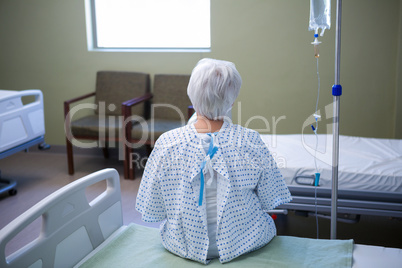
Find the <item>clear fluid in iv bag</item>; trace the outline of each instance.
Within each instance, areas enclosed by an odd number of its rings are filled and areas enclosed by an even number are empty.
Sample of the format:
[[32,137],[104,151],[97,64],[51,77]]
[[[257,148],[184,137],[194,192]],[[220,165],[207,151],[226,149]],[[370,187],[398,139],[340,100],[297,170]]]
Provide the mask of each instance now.
[[321,36],[323,36],[324,32],[324,30],[329,29],[330,29],[331,19],[331,0],[310,0],[310,14],[309,27],[309,31],[315,30],[315,31],[318,35],[318,29],[321,29]]

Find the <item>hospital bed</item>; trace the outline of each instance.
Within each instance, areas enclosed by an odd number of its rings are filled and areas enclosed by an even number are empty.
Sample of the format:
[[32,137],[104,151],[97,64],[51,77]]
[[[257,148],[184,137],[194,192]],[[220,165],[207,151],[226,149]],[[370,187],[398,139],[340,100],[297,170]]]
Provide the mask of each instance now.
[[[105,169],[86,176],[71,183],[58,190],[41,201],[0,230],[0,267],[116,267],[203,267],[204,265],[178,257],[166,251],[161,244],[158,229],[132,224],[123,226],[119,175],[115,169]],[[331,267],[398,267],[402,261],[402,250],[394,248],[389,248],[361,245],[355,245],[349,240],[327,240],[277,236],[268,245],[256,251],[244,255],[226,264],[225,267],[267,267],[270,262],[274,261],[274,267],[296,267],[311,266],[312,263],[329,262],[339,259],[343,265],[327,265]],[[5,254],[7,243],[27,226],[38,218],[42,218],[42,226],[40,234],[36,239],[11,254]],[[106,181],[105,190],[93,199],[87,197],[86,190],[90,185]],[[211,267],[221,266],[218,260],[214,260],[207,266]],[[280,249],[285,249],[286,256],[278,258]],[[321,248],[311,249],[316,244]]]
[[[41,145],[40,149],[46,149],[50,147],[44,143],[45,126],[44,121],[43,96],[41,91],[36,89],[32,89],[30,90],[17,91],[5,90],[0,90],[0,159],[7,157],[13,154],[29,148],[37,144]],[[16,181],[1,179],[0,175],[0,194],[7,191],[12,195],[16,194]]]
[[[365,215],[395,217],[402,218],[402,140],[392,139],[381,139],[345,136],[340,135],[339,140],[338,197],[338,213],[353,216]],[[311,213],[317,213],[325,217],[331,212],[332,146],[332,135],[299,135],[262,135],[262,138],[275,158],[288,186],[293,198],[292,202],[281,206],[280,208]],[[320,174],[319,185],[316,190],[313,185],[316,171],[316,166]]]

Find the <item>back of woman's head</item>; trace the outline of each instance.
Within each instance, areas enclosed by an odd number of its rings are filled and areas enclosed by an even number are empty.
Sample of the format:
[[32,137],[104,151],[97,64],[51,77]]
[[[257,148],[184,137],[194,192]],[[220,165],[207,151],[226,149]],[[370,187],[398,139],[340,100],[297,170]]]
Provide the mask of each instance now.
[[231,109],[233,104],[239,93],[242,81],[241,77],[235,66],[232,62],[212,59],[203,59],[198,62],[191,75],[187,91],[189,97],[198,115],[200,115],[212,120],[222,119],[227,116]]

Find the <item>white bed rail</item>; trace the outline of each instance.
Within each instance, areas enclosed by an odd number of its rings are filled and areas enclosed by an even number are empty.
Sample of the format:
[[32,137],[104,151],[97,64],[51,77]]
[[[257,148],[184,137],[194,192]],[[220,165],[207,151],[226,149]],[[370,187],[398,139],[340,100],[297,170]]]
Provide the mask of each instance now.
[[[43,99],[43,95],[40,89],[31,89],[27,90],[18,91],[6,90],[0,90],[0,152],[3,152],[15,146],[23,143],[45,134]],[[35,99],[34,100],[25,104],[21,98],[31,96]]]
[[[105,169],[86,176],[71,183],[58,190],[41,201],[0,230],[0,267],[71,267],[77,263],[100,244],[123,224],[122,215],[119,173],[113,169]],[[9,256],[5,255],[6,246],[8,242],[38,217],[42,217],[42,228],[38,238]],[[106,190],[89,203],[85,192],[87,187],[106,179]]]

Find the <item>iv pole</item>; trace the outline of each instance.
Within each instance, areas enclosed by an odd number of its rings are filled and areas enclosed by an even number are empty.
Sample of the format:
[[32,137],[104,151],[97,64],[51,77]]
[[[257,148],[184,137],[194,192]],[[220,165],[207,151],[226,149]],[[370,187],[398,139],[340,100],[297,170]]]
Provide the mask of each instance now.
[[342,0],[337,0],[336,32],[335,47],[335,83],[332,88],[333,102],[333,145],[332,168],[332,184],[331,207],[331,220],[330,239],[336,239],[337,221],[337,207],[338,185],[338,173],[339,151],[339,120],[340,98],[342,94],[342,87],[340,84],[340,61],[341,39],[341,22]]

